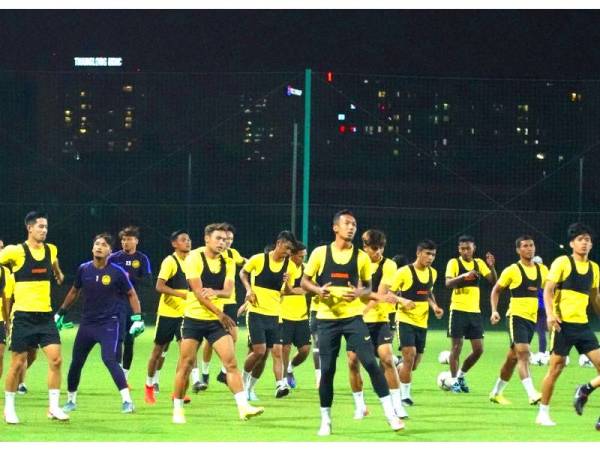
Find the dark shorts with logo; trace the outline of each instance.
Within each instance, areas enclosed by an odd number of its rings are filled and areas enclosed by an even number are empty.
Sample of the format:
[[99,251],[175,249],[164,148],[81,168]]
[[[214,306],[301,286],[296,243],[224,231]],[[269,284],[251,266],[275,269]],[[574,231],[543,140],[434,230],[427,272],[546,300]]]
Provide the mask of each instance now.
[[483,321],[481,313],[477,313],[455,310],[451,310],[450,315],[448,333],[448,337],[454,338],[477,339],[482,339],[484,335]]
[[418,354],[423,354],[426,345],[427,329],[410,324],[401,322],[398,322],[398,331],[399,347],[400,351],[404,347],[415,347]]
[[397,326],[395,318],[396,316],[396,311],[389,313],[389,325],[392,332],[396,331],[396,326]]
[[266,348],[272,348],[274,344],[280,343],[280,336],[278,316],[271,316],[253,312],[249,312],[247,316],[247,322],[249,337],[249,342],[251,345],[266,344]]
[[[393,334],[391,330],[388,322],[367,322],[366,324],[371,338],[370,340],[373,346],[376,357],[377,355],[377,348],[381,345],[388,344],[392,344],[393,338]],[[354,351],[349,342],[347,345],[347,351]]]
[[174,339],[181,341],[181,329],[183,318],[181,317],[174,317],[160,316],[157,317],[157,322],[155,330],[155,334],[154,343],[158,345],[164,345],[171,342]]
[[536,323],[519,316],[510,315],[508,319],[509,334],[511,347],[515,344],[530,344],[535,333]]
[[558,332],[552,331],[550,337],[550,347],[552,352],[561,356],[568,356],[573,345],[581,355],[599,348],[599,343],[597,337],[588,323],[583,324],[579,323],[568,323],[562,322],[560,325],[562,331]]
[[193,339],[201,343],[204,338],[212,345],[217,341],[228,334],[221,324],[218,320],[202,320],[184,317],[181,329],[181,334],[183,339]]
[[338,356],[342,335],[346,341],[346,350],[351,351],[363,350],[366,352],[373,352],[374,347],[371,343],[371,336],[369,330],[361,315],[342,319],[317,319],[318,327],[319,350],[322,359],[330,355]]
[[298,348],[311,343],[310,338],[310,334],[309,319],[296,321],[284,319],[280,326],[280,341],[282,345],[288,345],[292,344]]
[[31,348],[44,347],[49,345],[61,343],[59,334],[54,321],[52,312],[37,312],[15,311],[12,323],[10,339],[10,351],[21,353],[26,351]]

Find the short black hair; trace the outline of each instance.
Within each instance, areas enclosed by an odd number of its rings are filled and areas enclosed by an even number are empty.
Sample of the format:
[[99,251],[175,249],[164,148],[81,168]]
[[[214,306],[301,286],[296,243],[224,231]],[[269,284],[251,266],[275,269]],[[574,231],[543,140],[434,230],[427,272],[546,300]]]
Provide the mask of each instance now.
[[570,225],[567,230],[567,237],[570,243],[578,236],[585,234],[588,234],[593,240],[594,233],[593,229],[589,226],[582,223],[578,222]]
[[344,215],[348,215],[354,218],[355,218],[353,212],[348,209],[342,209],[334,214],[333,219],[333,224],[337,224],[338,223],[341,216]]
[[427,250],[436,250],[437,248],[437,244],[433,241],[429,239],[424,239],[417,244],[417,253],[418,251]]
[[519,249],[521,245],[522,242],[528,240],[534,240],[532,236],[530,235],[522,235],[518,237],[515,242],[516,248]]
[[287,241],[293,244],[294,248],[295,247],[297,242],[298,242],[295,236],[291,231],[287,230],[282,230],[278,235],[276,239],[276,241],[282,240]]
[[186,230],[180,229],[175,231],[170,235],[170,241],[172,242],[178,239],[178,237],[182,234],[188,234],[189,237],[189,233]]
[[41,218],[48,219],[47,213],[43,212],[35,211],[31,211],[26,214],[26,215],[24,219],[25,226],[27,227],[27,226],[35,224],[37,220]]
[[300,241],[296,241],[295,245],[294,246],[293,253],[295,254],[307,248],[305,244],[304,243]]
[[131,225],[129,225],[121,230],[118,235],[120,240],[124,238],[122,237],[134,237],[139,239],[139,227]]
[[109,246],[109,247],[113,248],[114,242],[113,236],[109,233],[107,232],[103,232],[98,234],[94,237],[93,242],[94,243],[99,239],[103,239]]
[[399,254],[395,255],[391,258],[396,264],[398,268],[402,267],[410,263],[409,259],[406,255],[402,254]]
[[364,232],[363,235],[367,235],[367,239],[363,239],[363,245],[374,248],[380,248],[385,247],[387,241],[385,233],[383,231],[375,229],[369,229]]
[[223,224],[226,228],[226,230],[225,231],[233,233],[234,235],[236,234],[236,230],[234,226],[232,224],[225,222]]
[[472,243],[476,242],[475,241],[474,237],[470,235],[460,235],[458,239],[458,244],[471,242]]
[[273,250],[274,250],[275,246],[274,244],[268,244],[263,248],[264,253],[268,253]]
[[205,236],[211,236],[213,232],[217,231],[221,231],[225,232],[228,231],[227,224],[223,223],[214,223],[206,225],[205,230],[204,229]]

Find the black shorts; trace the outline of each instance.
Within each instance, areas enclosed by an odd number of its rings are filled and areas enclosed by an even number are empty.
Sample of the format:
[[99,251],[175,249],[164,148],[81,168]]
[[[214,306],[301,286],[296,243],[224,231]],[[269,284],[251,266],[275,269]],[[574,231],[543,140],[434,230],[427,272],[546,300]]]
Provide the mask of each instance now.
[[11,327],[10,344],[10,351],[21,353],[26,351],[31,348],[44,347],[48,345],[61,343],[59,334],[54,321],[52,312],[35,312],[15,311]]
[[536,323],[519,316],[512,315],[508,317],[508,322],[510,341],[511,347],[515,344],[530,344],[535,333]]
[[0,321],[0,344],[5,344],[6,342],[6,336],[5,323],[4,321]]
[[238,319],[237,315],[238,305],[234,303],[235,304],[225,304],[223,310],[224,314],[231,318],[237,326],[238,324]]
[[568,356],[573,345],[581,355],[600,348],[598,340],[588,323],[583,324],[577,323],[568,323],[562,322],[560,325],[562,331],[558,332],[552,331],[550,335],[550,348],[552,352],[560,356]]
[[395,331],[397,326],[395,317],[396,317],[396,311],[389,313],[389,324],[390,330]]
[[164,345],[171,342],[174,338],[179,342],[181,339],[181,328],[183,317],[172,317],[162,316],[158,315],[156,324],[154,343],[158,345]]
[[404,347],[416,347],[416,352],[423,355],[426,344],[427,328],[418,327],[409,323],[398,322],[398,331],[399,347],[400,351]]
[[342,336],[346,339],[346,350],[355,352],[359,349],[365,350],[365,352],[373,352],[374,347],[371,343],[372,339],[367,326],[361,315],[342,319],[317,319],[318,327],[319,349],[321,357],[325,359],[326,355],[338,355]]
[[[370,341],[372,344],[377,357],[377,350],[380,345],[388,344],[392,344],[393,339],[393,335],[389,326],[389,322],[366,322],[367,327],[371,338]],[[351,344],[348,342],[346,347],[347,351],[355,351]]]
[[202,320],[184,317],[182,322],[181,331],[182,339],[193,339],[201,343],[203,339],[206,339],[211,346],[217,341],[228,334],[222,324],[217,320]]
[[478,339],[482,339],[484,336],[483,321],[481,313],[466,312],[457,310],[451,310],[450,315],[448,332],[447,336],[453,338]]
[[249,341],[251,345],[266,344],[267,348],[272,348],[274,344],[280,343],[280,337],[278,316],[270,316],[253,312],[249,312],[247,316],[247,323],[249,335]]
[[310,334],[309,319],[296,321],[284,319],[280,326],[280,343],[283,345],[288,345],[292,344],[298,348],[311,343],[310,338]]
[[309,320],[310,334],[314,336],[317,332],[317,318],[316,320],[317,311],[310,311]]

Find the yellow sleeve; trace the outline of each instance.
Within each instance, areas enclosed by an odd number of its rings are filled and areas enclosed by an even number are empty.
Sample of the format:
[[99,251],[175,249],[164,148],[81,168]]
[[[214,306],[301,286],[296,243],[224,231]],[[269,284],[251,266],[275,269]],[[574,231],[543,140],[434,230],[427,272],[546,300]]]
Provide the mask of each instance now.
[[570,271],[569,261],[567,256],[561,256],[555,259],[551,265],[549,272],[547,276],[547,280],[557,283],[559,283],[565,279],[565,266],[568,266]]
[[58,251],[57,247],[53,244],[48,244],[48,246],[50,250],[51,259],[51,263],[54,263],[56,260],[58,255]]
[[395,262],[387,258],[384,263],[382,274],[381,284],[384,285],[391,286],[392,282],[397,270],[397,266]]
[[[168,256],[163,260],[161,264],[159,273],[158,278],[166,281],[173,277],[177,270],[175,262],[172,256]],[[187,257],[185,263],[187,266]]]
[[592,266],[593,275],[593,279],[592,288],[598,288],[599,286],[599,278],[600,276],[599,272],[599,267],[595,262],[591,262]]
[[10,266],[16,264],[22,250],[19,245],[7,245],[0,253],[0,264]]
[[256,254],[251,257],[244,265],[242,270],[243,270],[248,273],[252,273],[252,272],[257,270],[257,264],[258,258],[261,258],[263,254]]
[[233,262],[234,260],[235,265],[241,265],[245,263],[245,260],[241,255],[236,249],[231,249],[233,257]]
[[500,276],[497,282],[500,287],[504,288],[508,288],[511,284],[515,277],[514,276],[514,270],[518,270],[514,264],[512,264],[506,268],[502,271]]
[[371,267],[371,263],[370,259],[368,255],[362,251],[359,251],[358,257],[359,279],[365,282],[371,280],[372,276]]
[[326,246],[321,246],[314,249],[311,253],[307,264],[305,268],[305,274],[311,278],[317,275],[324,262],[326,250]]
[[452,258],[452,259],[448,261],[445,276],[447,278],[455,278],[458,274],[458,264],[456,258]]
[[491,273],[491,271],[486,262],[479,258],[477,258],[477,260],[481,275],[485,277]]
[[201,257],[199,251],[194,251],[189,254],[185,261],[185,267],[184,271],[186,274],[187,279],[196,279],[200,278],[203,270],[203,265]]
[[390,290],[394,292],[401,291],[407,286],[407,281],[411,282],[410,279],[411,275],[410,270],[407,266],[403,266],[395,272],[393,280],[391,285]]
[[225,258],[226,270],[226,275],[225,279],[234,281],[235,280],[236,270],[235,272],[236,267],[235,263],[233,259]]

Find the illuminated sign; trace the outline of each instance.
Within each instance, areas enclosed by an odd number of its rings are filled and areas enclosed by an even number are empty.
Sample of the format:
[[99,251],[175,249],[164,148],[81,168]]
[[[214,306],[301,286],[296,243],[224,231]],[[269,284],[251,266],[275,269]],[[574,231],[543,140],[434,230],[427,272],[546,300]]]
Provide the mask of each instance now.
[[74,63],[75,67],[122,67],[122,57],[74,57]]
[[302,90],[296,89],[289,85],[287,86],[286,95],[289,96],[293,96],[291,95],[298,96],[302,96]]

